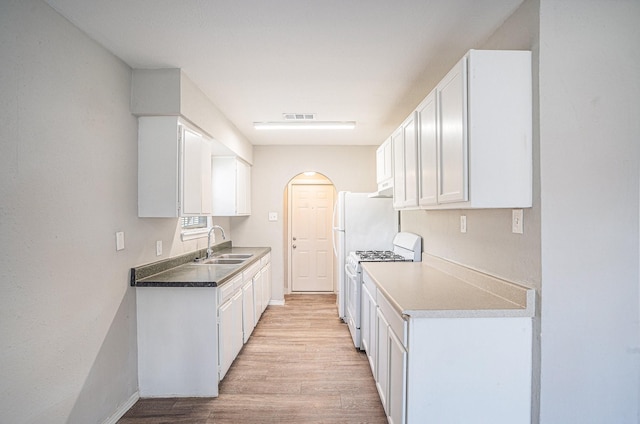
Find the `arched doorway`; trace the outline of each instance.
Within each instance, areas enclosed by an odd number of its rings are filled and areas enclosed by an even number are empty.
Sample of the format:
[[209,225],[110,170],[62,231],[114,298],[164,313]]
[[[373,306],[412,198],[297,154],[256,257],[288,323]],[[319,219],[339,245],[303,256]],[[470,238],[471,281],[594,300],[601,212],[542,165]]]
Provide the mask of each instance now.
[[319,173],[309,171],[298,175],[291,179],[287,185],[284,202],[287,220],[285,227],[284,248],[287,253],[287,286],[285,292],[290,293],[302,292],[309,293],[326,293],[335,291],[335,279],[333,244],[332,219],[336,193],[335,187],[330,179]]

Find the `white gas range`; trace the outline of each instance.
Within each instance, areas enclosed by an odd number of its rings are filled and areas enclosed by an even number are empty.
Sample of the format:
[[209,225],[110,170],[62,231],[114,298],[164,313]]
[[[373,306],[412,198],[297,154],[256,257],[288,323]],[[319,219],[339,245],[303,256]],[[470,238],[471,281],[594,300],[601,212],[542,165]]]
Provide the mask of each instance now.
[[362,271],[361,262],[421,261],[422,251],[422,241],[421,237],[415,234],[406,232],[400,232],[393,238],[393,251],[382,251],[376,250],[358,251],[350,252],[347,258],[345,267],[346,275],[345,299],[346,303],[345,320],[349,327],[355,347],[360,348],[361,340],[360,328],[361,316],[361,309]]

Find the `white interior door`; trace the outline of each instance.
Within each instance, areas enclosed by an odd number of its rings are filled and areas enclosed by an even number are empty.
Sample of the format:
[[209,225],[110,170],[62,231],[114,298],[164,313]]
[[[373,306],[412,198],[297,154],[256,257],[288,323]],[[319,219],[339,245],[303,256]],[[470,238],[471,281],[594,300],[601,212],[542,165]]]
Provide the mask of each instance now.
[[330,292],[334,291],[332,237],[332,216],[334,197],[334,189],[332,185],[319,185],[306,184],[302,185],[292,185],[292,205],[291,236],[292,292],[299,292]]

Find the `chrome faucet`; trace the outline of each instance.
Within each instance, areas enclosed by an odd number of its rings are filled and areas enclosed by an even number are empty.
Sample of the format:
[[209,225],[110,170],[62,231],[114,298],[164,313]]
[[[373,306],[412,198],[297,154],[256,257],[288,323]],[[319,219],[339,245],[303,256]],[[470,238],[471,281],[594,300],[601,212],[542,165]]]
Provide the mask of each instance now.
[[[211,244],[211,236],[214,231],[216,228],[220,229],[223,241],[227,239],[226,238],[224,230],[221,226],[217,225],[213,225],[210,229],[208,233],[207,245],[208,247],[206,253],[206,259],[212,258],[211,257],[212,253]],[[214,238],[215,240],[215,236],[214,234]]]

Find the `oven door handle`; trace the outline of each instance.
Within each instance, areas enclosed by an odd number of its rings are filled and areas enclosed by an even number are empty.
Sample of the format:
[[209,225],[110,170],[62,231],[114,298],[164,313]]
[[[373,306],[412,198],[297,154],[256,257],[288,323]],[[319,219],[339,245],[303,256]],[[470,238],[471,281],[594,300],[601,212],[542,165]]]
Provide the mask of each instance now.
[[356,278],[357,274],[353,269],[352,271],[352,267],[348,265],[345,265],[345,270],[347,277],[347,278],[354,279]]

